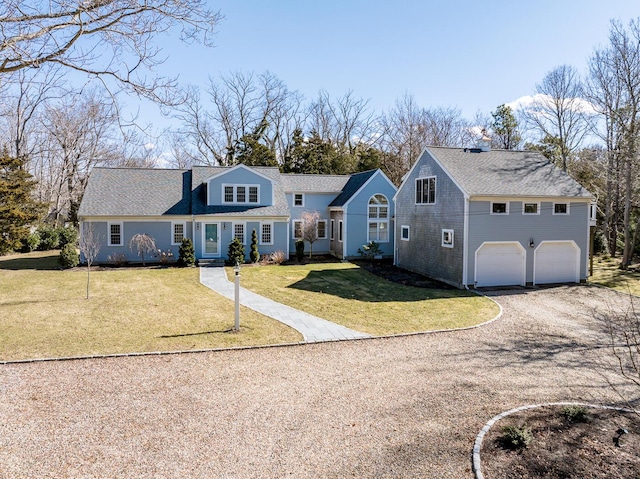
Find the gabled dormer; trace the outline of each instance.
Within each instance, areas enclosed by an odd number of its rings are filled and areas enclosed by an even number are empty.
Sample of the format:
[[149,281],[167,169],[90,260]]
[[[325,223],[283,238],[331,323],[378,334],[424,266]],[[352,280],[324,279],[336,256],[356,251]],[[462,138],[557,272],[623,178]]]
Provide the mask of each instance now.
[[269,206],[274,204],[274,187],[273,180],[256,169],[241,164],[222,171],[204,180],[206,186],[208,206],[244,206],[248,207]]

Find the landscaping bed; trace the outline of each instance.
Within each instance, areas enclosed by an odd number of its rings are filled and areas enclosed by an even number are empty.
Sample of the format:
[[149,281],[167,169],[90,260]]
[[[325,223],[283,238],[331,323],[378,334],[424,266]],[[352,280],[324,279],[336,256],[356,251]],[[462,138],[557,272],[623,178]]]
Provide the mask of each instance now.
[[[584,415],[567,414],[567,407],[553,406],[520,411],[497,422],[485,436],[481,453],[482,471],[485,479],[574,478],[640,478],[640,419],[636,414],[604,409],[574,407],[573,411],[585,411]],[[528,427],[531,441],[526,447],[510,449],[504,442],[505,427],[517,428],[518,432]]]

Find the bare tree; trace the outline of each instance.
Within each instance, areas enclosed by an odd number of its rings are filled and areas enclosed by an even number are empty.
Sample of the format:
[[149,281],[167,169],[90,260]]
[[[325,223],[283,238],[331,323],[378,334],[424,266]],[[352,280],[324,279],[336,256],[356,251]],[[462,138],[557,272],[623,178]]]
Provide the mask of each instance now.
[[209,10],[207,0],[192,0],[188,2],[177,0],[159,0],[151,2],[142,0],[98,0],[78,2],[38,0],[4,0],[0,6],[0,79],[5,75],[25,69],[37,68],[50,63],[108,81],[114,80],[120,86],[140,95],[165,103],[175,103],[167,93],[175,86],[175,80],[156,77],[147,78],[146,73],[162,61],[160,48],[153,46],[152,39],[159,34],[180,29],[180,40],[187,42],[200,41],[207,45],[211,45],[213,31],[220,18],[220,14]]
[[583,99],[582,85],[577,72],[572,66],[562,65],[549,72],[536,87],[537,94],[533,99],[532,104],[523,110],[523,115],[530,126],[538,132],[541,138],[556,138],[559,147],[560,165],[566,172],[568,159],[571,153],[579,147],[587,132],[589,126],[586,116],[588,108]]
[[301,239],[308,242],[310,247],[309,252],[309,259],[312,255],[313,243],[318,240],[318,222],[320,218],[320,215],[318,211],[304,211],[301,216]]
[[90,275],[91,267],[97,256],[100,250],[100,239],[91,223],[83,224],[82,233],[79,240],[79,248],[87,265],[87,276],[86,299],[89,299],[90,295]]
[[134,251],[140,256],[142,260],[143,266],[146,266],[145,261],[145,253],[155,253],[157,249],[154,238],[146,234],[134,234],[129,243],[129,248]]

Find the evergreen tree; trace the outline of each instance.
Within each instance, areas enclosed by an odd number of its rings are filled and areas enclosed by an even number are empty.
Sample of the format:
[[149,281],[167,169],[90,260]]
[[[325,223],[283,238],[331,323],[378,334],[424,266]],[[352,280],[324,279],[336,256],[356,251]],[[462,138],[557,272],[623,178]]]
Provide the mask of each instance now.
[[31,194],[36,182],[26,170],[24,158],[12,158],[5,149],[0,155],[0,255],[21,247],[22,240],[27,238],[30,232],[29,227],[38,221],[44,210],[44,205],[35,201]]
[[182,242],[179,248],[179,257],[177,262],[179,266],[183,266],[183,267],[195,265],[195,251],[193,243],[191,239],[187,238],[183,238]]
[[250,248],[250,258],[253,263],[257,263],[260,259],[260,255],[258,247],[258,237],[255,227],[252,231],[252,236]]
[[245,135],[239,140],[234,151],[237,155],[237,162],[250,166],[277,166],[275,153],[267,146],[260,142],[264,135],[268,126],[267,120],[263,120],[255,129],[251,134]]
[[493,136],[492,141],[498,148],[507,149],[517,149],[522,140],[518,127],[518,123],[514,115],[512,110],[509,106],[502,104],[497,107],[496,111],[491,113],[493,120],[491,127],[493,131]]
[[244,246],[238,238],[234,238],[229,244],[228,249],[228,260],[233,264],[243,264],[245,261],[245,253]]

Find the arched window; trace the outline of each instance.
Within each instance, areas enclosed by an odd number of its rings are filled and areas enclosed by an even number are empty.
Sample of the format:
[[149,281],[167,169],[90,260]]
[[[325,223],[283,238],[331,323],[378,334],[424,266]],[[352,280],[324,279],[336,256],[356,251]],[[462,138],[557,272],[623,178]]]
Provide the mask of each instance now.
[[368,241],[375,241],[381,243],[385,243],[389,241],[389,203],[387,197],[381,194],[375,194],[370,199],[368,205]]

